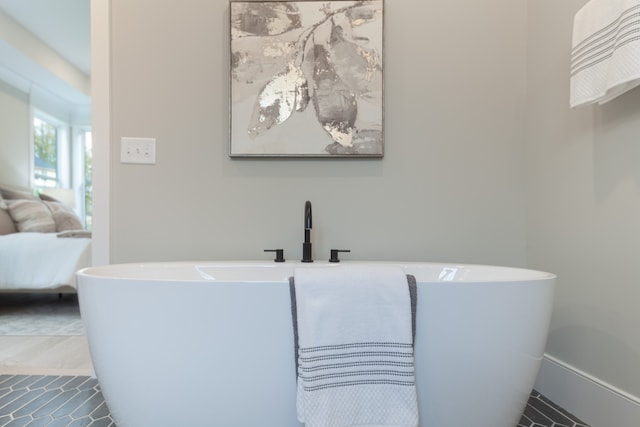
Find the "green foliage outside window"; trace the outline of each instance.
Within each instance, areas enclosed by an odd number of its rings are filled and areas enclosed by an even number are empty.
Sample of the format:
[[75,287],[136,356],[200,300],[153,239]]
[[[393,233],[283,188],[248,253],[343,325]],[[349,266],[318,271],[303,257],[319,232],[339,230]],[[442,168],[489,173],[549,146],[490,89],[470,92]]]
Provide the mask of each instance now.
[[35,163],[34,176],[36,186],[56,187],[58,178],[57,157],[57,142],[58,138],[56,126],[43,120],[38,118],[34,118],[33,125],[34,151],[34,159]]
[[55,167],[57,160],[57,131],[56,127],[49,123],[43,121],[37,118],[34,118],[34,153],[36,157]]

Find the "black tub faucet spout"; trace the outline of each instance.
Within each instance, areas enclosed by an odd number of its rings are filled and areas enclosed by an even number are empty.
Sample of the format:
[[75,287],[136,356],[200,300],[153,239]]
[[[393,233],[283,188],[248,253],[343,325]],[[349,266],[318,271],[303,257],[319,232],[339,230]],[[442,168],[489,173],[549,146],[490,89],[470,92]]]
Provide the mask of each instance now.
[[303,253],[303,257],[302,262],[313,262],[312,255],[311,233],[312,225],[312,209],[310,200],[305,202],[304,217],[304,232]]

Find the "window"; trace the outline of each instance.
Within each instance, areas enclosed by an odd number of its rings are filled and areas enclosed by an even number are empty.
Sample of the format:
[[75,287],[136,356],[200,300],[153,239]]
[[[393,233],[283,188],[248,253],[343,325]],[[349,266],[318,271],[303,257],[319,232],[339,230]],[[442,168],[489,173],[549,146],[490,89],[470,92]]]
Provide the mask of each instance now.
[[83,212],[85,220],[85,227],[90,230],[92,226],[92,134],[90,129],[85,129],[81,131],[80,137],[79,146],[83,148],[82,153],[82,170],[81,174],[82,178],[81,187],[80,185],[83,201]]
[[41,187],[54,188],[58,187],[58,162],[57,158],[58,154],[58,135],[57,126],[38,117],[34,117],[33,124],[34,154],[34,186],[38,188]]
[[89,126],[72,126],[42,112],[35,110],[33,118],[33,187],[41,189],[51,188],[62,189],[71,189],[72,196],[66,202],[71,205],[84,221],[86,227],[91,230],[92,204],[92,179],[91,130]]

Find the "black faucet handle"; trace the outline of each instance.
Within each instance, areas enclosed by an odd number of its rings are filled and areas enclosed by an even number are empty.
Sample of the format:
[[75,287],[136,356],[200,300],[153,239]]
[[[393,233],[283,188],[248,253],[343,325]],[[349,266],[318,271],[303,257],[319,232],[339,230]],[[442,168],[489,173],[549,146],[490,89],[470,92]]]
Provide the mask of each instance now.
[[276,258],[275,256],[274,262],[285,262],[284,255],[284,250],[282,249],[265,249],[264,252],[275,252],[276,254]]
[[310,201],[306,201],[305,203],[304,216],[304,224],[305,230],[310,230],[312,227],[312,206]]
[[333,263],[337,263],[340,262],[338,255],[340,252],[347,253],[352,252],[349,250],[331,249],[330,252],[330,257],[329,262]]

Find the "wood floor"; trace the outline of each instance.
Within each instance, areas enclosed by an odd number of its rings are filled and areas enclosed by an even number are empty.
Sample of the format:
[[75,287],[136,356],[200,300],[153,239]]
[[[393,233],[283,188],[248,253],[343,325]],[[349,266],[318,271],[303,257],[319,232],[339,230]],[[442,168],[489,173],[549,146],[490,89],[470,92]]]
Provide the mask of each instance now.
[[86,336],[0,336],[0,374],[29,374],[52,375],[93,375],[93,371]]

